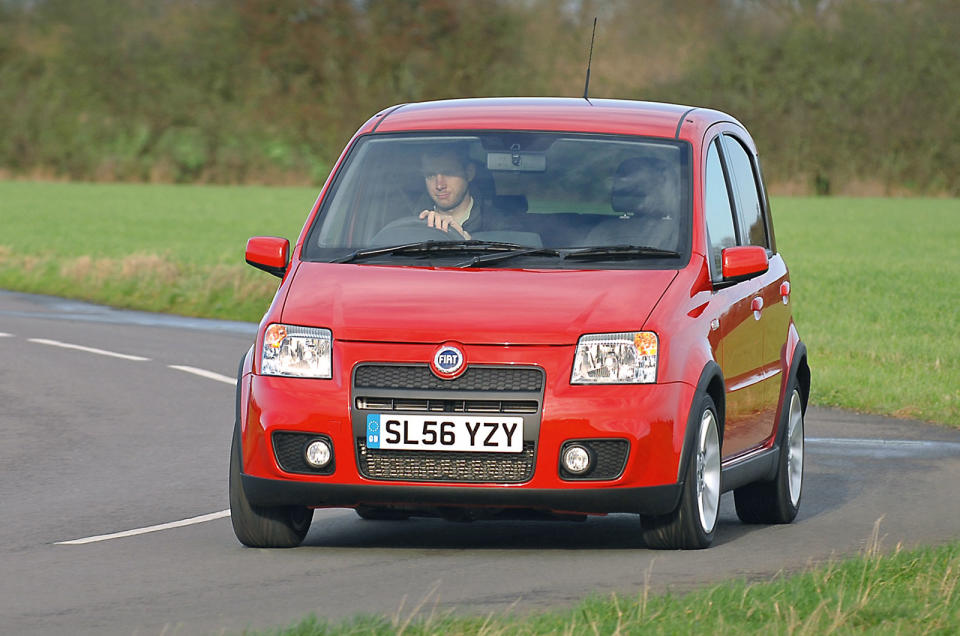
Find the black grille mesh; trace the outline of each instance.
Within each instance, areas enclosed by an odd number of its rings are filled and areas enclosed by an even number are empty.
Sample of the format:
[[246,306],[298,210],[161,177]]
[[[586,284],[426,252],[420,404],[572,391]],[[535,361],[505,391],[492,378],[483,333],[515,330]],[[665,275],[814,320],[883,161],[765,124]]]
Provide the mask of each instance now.
[[514,483],[527,481],[532,477],[535,461],[534,442],[524,442],[523,452],[514,454],[493,453],[425,451],[392,451],[366,448],[365,438],[357,438],[357,450],[361,474],[370,479],[408,481],[446,481],[469,482]]
[[586,447],[593,451],[596,461],[593,469],[583,475],[573,475],[561,467],[560,472],[562,478],[569,480],[607,480],[614,479],[620,476],[624,469],[629,447],[627,440],[578,440],[574,442],[568,442],[564,448],[575,443]]
[[434,375],[427,365],[362,365],[355,370],[354,386],[358,388],[381,388],[412,390],[451,391],[466,391],[541,392],[543,384],[543,373],[540,369],[523,368],[470,367],[460,376],[452,380],[442,380]]
[[326,466],[319,469],[309,465],[305,460],[304,451],[310,442],[317,439],[325,439],[333,449],[332,441],[327,436],[309,433],[274,432],[272,436],[274,450],[277,461],[281,469],[287,472],[323,475],[333,474],[335,467],[335,458]]

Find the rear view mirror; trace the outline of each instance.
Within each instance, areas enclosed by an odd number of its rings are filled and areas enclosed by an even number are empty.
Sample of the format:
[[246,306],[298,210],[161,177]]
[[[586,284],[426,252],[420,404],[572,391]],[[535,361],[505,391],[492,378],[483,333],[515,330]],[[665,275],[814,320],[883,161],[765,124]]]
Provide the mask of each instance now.
[[533,172],[546,172],[546,154],[542,152],[521,151],[515,146],[508,151],[496,151],[487,153],[487,169],[494,171]]
[[289,242],[286,238],[274,237],[261,237],[251,237],[246,243],[245,258],[248,264],[282,278],[286,272],[289,253]]
[[764,273],[769,269],[769,263],[765,248],[760,246],[739,246],[722,249],[722,276],[724,280],[740,280]]

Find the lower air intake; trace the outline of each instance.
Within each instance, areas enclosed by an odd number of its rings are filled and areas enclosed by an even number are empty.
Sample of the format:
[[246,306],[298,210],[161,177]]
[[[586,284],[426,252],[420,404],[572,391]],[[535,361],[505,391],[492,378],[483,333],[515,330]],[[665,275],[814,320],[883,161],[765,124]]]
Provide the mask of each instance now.
[[527,481],[533,476],[535,455],[533,442],[525,442],[522,453],[494,453],[423,451],[407,451],[367,449],[364,438],[357,438],[357,447],[360,473],[365,477],[378,480],[507,483],[518,483]]

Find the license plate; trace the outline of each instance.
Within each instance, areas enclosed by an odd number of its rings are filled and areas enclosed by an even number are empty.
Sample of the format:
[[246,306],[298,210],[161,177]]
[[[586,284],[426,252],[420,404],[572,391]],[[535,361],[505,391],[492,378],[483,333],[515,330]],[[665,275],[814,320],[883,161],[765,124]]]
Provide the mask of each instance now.
[[368,414],[366,422],[366,446],[372,449],[456,451],[518,453],[523,451],[523,417],[486,417],[445,415],[441,416],[421,415]]

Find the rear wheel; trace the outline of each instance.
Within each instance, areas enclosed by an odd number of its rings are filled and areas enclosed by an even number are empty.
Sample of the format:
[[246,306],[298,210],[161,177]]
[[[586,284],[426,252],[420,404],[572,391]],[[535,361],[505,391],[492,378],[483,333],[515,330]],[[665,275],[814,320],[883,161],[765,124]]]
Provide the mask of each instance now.
[[671,514],[643,519],[643,537],[647,546],[654,549],[700,549],[708,547],[713,541],[718,514],[720,494],[720,443],[717,411],[713,401],[709,396],[704,396],[700,402],[697,434],[685,474],[685,483],[678,508]]
[[790,523],[795,518],[799,508],[803,476],[804,436],[803,407],[802,400],[796,381],[792,382],[783,422],[786,426],[780,447],[777,475],[774,480],[749,484],[734,491],[736,510],[739,518],[746,523],[756,523],[775,524]]
[[248,499],[243,489],[241,478],[239,441],[235,434],[231,450],[229,488],[231,519],[236,537],[243,544],[249,547],[268,548],[287,548],[299,546],[306,535],[313,517],[313,509],[299,506],[264,507],[252,504]]

